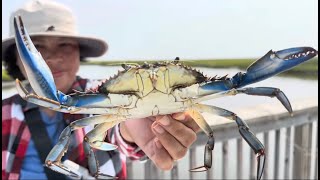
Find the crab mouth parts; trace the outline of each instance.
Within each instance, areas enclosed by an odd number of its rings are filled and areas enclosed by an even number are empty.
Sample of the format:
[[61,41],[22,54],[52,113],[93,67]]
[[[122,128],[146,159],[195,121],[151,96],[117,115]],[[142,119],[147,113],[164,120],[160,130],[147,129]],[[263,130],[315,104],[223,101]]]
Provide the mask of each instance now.
[[[296,53],[290,55],[283,58],[281,59],[285,60],[289,60],[302,57],[314,56],[317,55],[318,52],[315,50],[308,50],[308,51]],[[279,55],[275,53],[276,56],[279,57]]]

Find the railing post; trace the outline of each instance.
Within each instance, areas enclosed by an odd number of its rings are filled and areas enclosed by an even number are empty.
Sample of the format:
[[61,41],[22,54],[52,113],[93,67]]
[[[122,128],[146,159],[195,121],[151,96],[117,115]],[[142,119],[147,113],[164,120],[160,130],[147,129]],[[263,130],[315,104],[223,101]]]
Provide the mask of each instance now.
[[151,179],[151,166],[150,168],[152,161],[147,161],[145,164],[145,172],[143,173],[145,173],[144,177],[148,179]]
[[237,141],[237,178],[242,179],[243,167],[243,153],[242,138],[238,138]]
[[222,179],[226,179],[227,178],[227,174],[229,170],[228,167],[228,141],[224,141],[222,144],[223,152],[222,150],[223,155],[222,168],[223,173],[222,174]]
[[[179,178],[178,173],[178,163],[177,165],[176,161],[171,171],[171,179],[178,179]],[[160,179],[159,176],[158,178]]]
[[256,179],[257,170],[256,167],[256,156],[253,150],[250,148],[250,167],[249,169],[250,179]]
[[277,129],[275,132],[275,154],[274,152],[275,158],[274,173],[274,179],[278,179],[279,177],[279,171],[280,157],[279,159],[280,155],[279,157],[280,153],[279,155],[280,151],[280,129]]
[[264,143],[266,155],[265,164],[264,170],[263,179],[269,179],[268,172],[269,172],[268,161],[270,155],[271,155],[269,151],[269,131],[268,131],[264,133]]
[[128,178],[132,178],[133,174],[133,171],[132,162],[128,157],[126,161],[127,167],[126,168],[127,172],[127,176]]
[[296,179],[306,179],[308,174],[309,169],[307,169],[308,167],[308,151],[307,151],[309,139],[308,141],[308,137],[309,133],[308,131],[309,127],[307,123],[302,125],[298,126],[295,127],[294,140],[294,145],[293,152],[294,156],[293,165],[293,178]]
[[213,179],[213,168],[215,167],[211,168],[207,171],[206,178],[209,179]]
[[158,170],[157,168],[151,160],[150,160],[146,162],[145,165],[145,178],[148,179],[158,179]]
[[[196,148],[194,147],[192,148],[190,148],[189,153],[189,165],[190,165],[189,169],[193,168],[195,167],[196,159]],[[189,173],[189,177],[190,179],[194,179],[194,173],[190,172]]]
[[318,124],[320,123],[315,123],[317,124],[316,127],[316,139],[315,154],[315,160],[316,158],[315,163],[315,168],[314,168],[315,170],[314,175],[314,179],[318,179]]
[[313,128],[313,123],[309,123],[308,130],[308,139],[307,154],[307,163],[308,161],[306,169],[307,171],[307,178],[311,179],[312,178],[311,175],[311,161],[312,163],[311,157],[312,141],[312,136],[313,132],[312,134]]
[[290,161],[291,149],[291,127],[289,127],[286,129],[285,144],[286,142],[285,149],[285,168],[284,179],[289,179],[290,162],[291,160]]

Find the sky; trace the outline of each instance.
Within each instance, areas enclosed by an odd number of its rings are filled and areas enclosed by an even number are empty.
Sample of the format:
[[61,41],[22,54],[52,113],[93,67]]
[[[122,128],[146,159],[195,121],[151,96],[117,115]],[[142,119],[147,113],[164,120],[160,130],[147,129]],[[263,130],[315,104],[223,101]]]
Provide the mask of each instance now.
[[[318,49],[318,0],[312,0],[187,0],[116,0],[56,0],[72,8],[76,16],[80,34],[102,38],[109,44],[109,50],[105,55],[95,60],[172,60],[177,56],[184,60],[231,58],[259,58],[270,50],[279,50],[292,47],[303,46],[310,46]],[[27,0],[2,0],[2,39],[9,36],[9,15],[17,8],[24,4]]]

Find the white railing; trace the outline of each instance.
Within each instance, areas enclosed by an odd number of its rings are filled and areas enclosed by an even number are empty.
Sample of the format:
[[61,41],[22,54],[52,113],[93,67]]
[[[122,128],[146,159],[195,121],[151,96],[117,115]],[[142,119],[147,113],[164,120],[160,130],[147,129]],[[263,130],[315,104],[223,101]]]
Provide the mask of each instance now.
[[[250,108],[242,109],[236,112],[238,116],[245,120],[251,129],[265,146],[266,158],[265,170],[262,179],[318,179],[318,115],[318,104],[317,97],[313,98],[291,102],[294,112],[292,117],[287,113],[280,103],[257,106]],[[171,171],[164,171],[157,169],[150,160],[145,163],[127,161],[128,166],[127,171],[129,179],[256,179],[256,159],[254,154],[247,143],[240,136],[236,123],[216,116],[205,114],[206,119],[213,119],[216,121],[211,124],[216,141],[215,149],[213,151],[213,166],[209,171],[198,173],[190,173],[188,170],[193,167],[203,164],[203,156],[204,146],[208,139],[204,133],[200,132],[197,140],[184,158],[178,161]]]

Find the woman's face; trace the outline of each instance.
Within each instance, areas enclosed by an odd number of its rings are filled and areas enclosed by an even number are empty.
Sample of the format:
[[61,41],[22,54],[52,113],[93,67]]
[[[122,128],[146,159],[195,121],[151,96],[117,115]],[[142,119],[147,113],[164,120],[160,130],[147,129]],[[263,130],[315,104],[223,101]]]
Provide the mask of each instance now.
[[[37,49],[41,54],[44,60],[45,60],[52,72],[57,89],[65,93],[70,89],[72,85],[76,78],[76,74],[79,68],[80,64],[80,56],[79,45],[77,41],[73,39],[69,38],[55,37],[35,37],[31,39]],[[17,64],[25,77],[27,78],[26,74],[20,58],[17,54]]]

